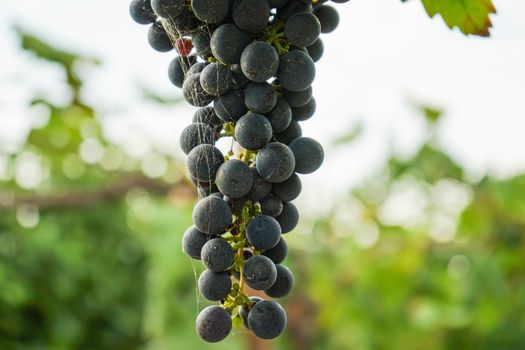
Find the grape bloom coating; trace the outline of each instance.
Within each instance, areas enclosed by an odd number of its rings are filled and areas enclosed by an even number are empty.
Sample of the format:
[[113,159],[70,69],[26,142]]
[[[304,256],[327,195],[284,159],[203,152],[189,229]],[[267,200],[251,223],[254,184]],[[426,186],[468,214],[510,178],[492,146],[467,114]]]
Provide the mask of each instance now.
[[[187,156],[187,169],[192,182],[197,186],[199,199],[192,213],[193,224],[182,236],[183,252],[193,259],[201,260],[206,269],[198,278],[198,290],[203,297],[219,304],[203,308],[196,319],[196,332],[205,342],[216,343],[226,338],[234,326],[244,327],[261,339],[275,339],[285,330],[287,322],[286,312],[278,302],[248,295],[247,287],[264,292],[271,299],[284,297],[292,291],[294,283],[293,271],[282,264],[289,251],[283,235],[294,230],[299,221],[299,212],[292,202],[301,194],[302,186],[299,175],[312,173],[322,165],[324,158],[323,148],[315,139],[303,136],[300,124],[314,116],[316,107],[312,86],[316,73],[315,63],[322,57],[325,47],[319,35],[335,30],[339,22],[338,11],[323,0],[134,0],[130,3],[130,15],[138,24],[149,25],[147,40],[152,48],[160,52],[177,51],[167,70],[170,81],[182,91],[183,98],[196,109],[191,124],[181,132],[180,148]],[[225,154],[214,144],[221,138],[232,138],[241,151],[234,153],[234,146]],[[349,0],[331,0],[336,3],[343,3]]]

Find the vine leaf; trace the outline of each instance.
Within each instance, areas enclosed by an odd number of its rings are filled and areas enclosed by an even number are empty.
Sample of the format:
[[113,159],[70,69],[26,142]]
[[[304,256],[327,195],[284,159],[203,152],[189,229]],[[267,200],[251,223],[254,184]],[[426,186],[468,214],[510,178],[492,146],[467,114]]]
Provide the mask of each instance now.
[[429,16],[434,17],[437,13],[441,16],[449,28],[458,27],[464,34],[468,35],[489,36],[490,34],[489,30],[492,26],[489,16],[497,11],[490,0],[421,0]]

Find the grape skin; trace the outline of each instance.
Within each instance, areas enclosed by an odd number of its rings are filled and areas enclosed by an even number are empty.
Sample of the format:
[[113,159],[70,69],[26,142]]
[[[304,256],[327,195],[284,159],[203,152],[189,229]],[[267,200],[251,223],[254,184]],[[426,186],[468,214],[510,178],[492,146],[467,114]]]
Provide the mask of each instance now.
[[272,184],[261,177],[258,172],[256,168],[250,168],[252,172],[253,176],[253,183],[252,187],[248,193],[247,196],[250,200],[255,201],[259,201],[265,198],[271,193],[272,189]]
[[293,50],[281,56],[280,59],[279,68],[277,72],[277,77],[282,87],[293,92],[297,92],[305,90],[310,87],[315,78],[316,71],[314,62],[307,53],[297,50]]
[[284,99],[289,103],[290,107],[294,108],[301,107],[305,105],[311,100],[313,91],[311,86],[306,89],[302,91],[295,92],[284,89],[281,90],[283,95]]
[[184,153],[187,154],[194,148],[199,145],[204,144],[209,144],[213,145],[215,142],[215,134],[213,129],[206,124],[200,123],[193,123],[189,125],[182,131],[180,139],[180,146]]
[[[213,99],[213,97],[205,91],[201,85],[200,80],[200,73],[196,73],[188,76],[184,82],[183,87],[183,95],[187,102],[193,106],[200,107],[204,107],[208,105]],[[192,68],[196,66],[195,64]]]
[[315,63],[321,59],[324,52],[324,46],[323,42],[321,38],[319,38],[311,45],[307,47],[307,50],[309,55]]
[[214,56],[222,62],[228,64],[236,64],[240,62],[241,55],[244,49],[251,41],[250,35],[237,27],[233,24],[229,23],[221,26],[214,31],[211,38],[211,49]]
[[289,178],[293,172],[295,167],[295,159],[289,147],[282,143],[274,142],[276,143],[271,143],[259,151],[256,160],[256,167],[260,175],[269,182],[276,183],[282,182]]
[[313,14],[318,18],[321,25],[321,33],[329,33],[335,30],[339,23],[339,15],[337,11],[334,7],[327,5],[321,5],[314,10]]
[[277,100],[277,93],[273,86],[265,82],[263,83],[251,83],[246,87],[245,92],[245,97],[244,101],[249,110],[254,113],[259,113],[263,114],[269,112],[276,106]]
[[295,108],[292,108],[292,113],[293,119],[297,120],[298,121],[303,121],[307,120],[312,117],[315,113],[316,109],[316,102],[315,98],[312,97],[308,103],[303,106]]
[[187,72],[195,63],[195,57],[193,56],[186,57],[178,56],[171,61],[168,70],[168,76],[171,82],[177,87],[182,88]]
[[221,193],[233,199],[241,198],[249,192],[253,184],[253,176],[251,171],[247,164],[237,159],[230,159],[223,163],[217,171],[216,179],[216,183]]
[[293,173],[286,181],[272,185],[272,193],[283,202],[290,202],[296,199],[300,194],[302,190],[302,184],[300,179],[298,175]]
[[297,13],[290,17],[286,22],[285,33],[288,40],[295,46],[306,47],[311,45],[318,39],[321,32],[321,25],[318,18],[313,14],[306,12],[300,12],[302,13]]
[[272,128],[270,123],[266,117],[262,115],[253,113],[248,113],[239,119],[236,125],[235,132],[235,137],[238,143],[244,148],[248,150],[257,150],[266,146],[271,139],[272,135]]
[[212,145],[206,144],[196,146],[189,152],[187,160],[187,167],[190,174],[193,178],[199,181],[210,182],[214,182],[218,168],[223,164],[224,158],[220,150]]
[[322,165],[324,158],[324,152],[322,146],[315,140],[311,138],[305,137],[301,137],[294,140],[290,143],[290,148],[292,151],[296,160],[295,171],[301,174],[307,174],[311,173],[315,171]]
[[243,51],[240,60],[240,64],[242,71],[247,78],[255,82],[259,82],[260,83],[265,82],[276,74],[279,64],[279,56],[273,46],[261,41],[255,41],[247,46]]
[[201,259],[204,264],[210,271],[217,272],[221,272],[225,271],[233,264],[234,260],[234,252],[232,248],[228,242],[221,238],[214,238],[205,243],[201,251]]
[[278,133],[284,131],[290,125],[292,118],[292,110],[282,95],[279,95],[275,106],[270,112],[266,114],[266,116],[270,123],[274,133]]
[[156,22],[150,26],[148,33],[148,41],[151,47],[156,50],[160,52],[166,52],[170,51],[174,48],[172,43],[167,33],[164,28],[160,22]]
[[200,312],[196,320],[196,330],[199,336],[205,341],[211,343],[216,343],[226,338],[229,334],[232,328],[232,323],[230,315],[226,310],[218,306],[214,305],[207,307]]
[[277,245],[270,249],[266,250],[261,254],[271,259],[275,264],[279,264],[285,260],[288,254],[288,247],[286,241],[282,238],[281,238]]
[[[270,195],[264,199],[260,202],[261,207],[261,211],[263,215],[267,215],[273,217],[277,217],[281,214],[283,207],[282,201],[275,197]],[[264,248],[267,249],[269,248]]]
[[302,129],[298,122],[295,120],[291,120],[290,124],[286,130],[280,133],[275,134],[274,136],[276,140],[282,143],[287,145],[297,138],[301,137],[302,135]]
[[229,293],[232,285],[230,277],[226,272],[214,272],[210,270],[205,270],[199,277],[197,282],[199,291],[204,298],[211,301],[217,301],[222,299],[226,297]]
[[270,288],[274,284],[277,277],[277,271],[274,263],[268,258],[259,254],[258,256],[253,256],[249,258],[245,261],[244,267],[242,273],[245,281],[247,285],[256,290],[264,290]]
[[283,202],[283,209],[281,215],[276,218],[279,223],[281,227],[282,234],[288,233],[294,229],[297,225],[299,221],[299,213],[297,209],[293,203],[287,202]]
[[218,97],[214,99],[214,103],[213,107],[218,117],[224,122],[234,122],[240,119],[247,111],[243,96],[239,91],[235,90],[231,90],[226,94]]
[[191,2],[193,11],[196,17],[202,21],[208,23],[218,23],[225,19],[228,14],[229,8],[229,0],[192,0]]
[[232,223],[232,211],[228,204],[221,198],[211,195],[200,200],[194,208],[192,216],[195,227],[201,231],[209,235],[215,235],[224,233]]
[[267,27],[271,9],[266,0],[239,0],[234,8],[232,15],[233,20],[238,27],[251,33],[256,33],[261,31]]
[[216,96],[222,95],[228,92],[232,88],[233,84],[232,76],[231,72],[229,68],[221,64],[215,63],[211,63],[205,67],[202,71],[200,75],[200,83],[204,91],[211,95]]
[[183,251],[189,256],[194,259],[200,260],[201,256],[201,250],[205,243],[209,240],[209,236],[202,232],[198,230],[195,226],[190,226],[185,232],[183,236],[182,243]]
[[275,283],[269,288],[265,290],[265,294],[273,298],[281,298],[289,294],[293,288],[294,282],[294,278],[292,272],[285,266],[277,264],[276,266],[277,272],[277,278]]
[[273,339],[280,335],[285,328],[286,328],[287,320],[286,314],[282,307],[275,301],[264,300],[255,304],[250,311],[248,315],[248,325],[255,335],[263,339]]
[[250,220],[246,227],[246,236],[250,244],[257,250],[274,248],[281,238],[281,230],[278,222],[273,217],[266,215],[260,215]]
[[139,24],[145,25],[153,23],[156,21],[156,17],[151,6],[151,0],[133,0],[130,4],[129,12],[133,20]]
[[151,5],[154,12],[159,16],[165,18],[175,17],[179,16],[182,12],[185,6],[185,0],[151,0]]

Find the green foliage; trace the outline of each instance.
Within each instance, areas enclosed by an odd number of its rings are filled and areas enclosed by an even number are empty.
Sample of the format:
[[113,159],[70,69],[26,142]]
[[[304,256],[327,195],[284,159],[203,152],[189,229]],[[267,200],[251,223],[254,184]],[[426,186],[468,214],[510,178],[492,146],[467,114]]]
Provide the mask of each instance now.
[[492,26],[489,16],[497,11],[490,0],[421,0],[424,6],[426,11],[431,18],[439,14],[443,19],[448,27],[452,29],[457,27],[462,32],[467,35],[490,36],[489,30]]

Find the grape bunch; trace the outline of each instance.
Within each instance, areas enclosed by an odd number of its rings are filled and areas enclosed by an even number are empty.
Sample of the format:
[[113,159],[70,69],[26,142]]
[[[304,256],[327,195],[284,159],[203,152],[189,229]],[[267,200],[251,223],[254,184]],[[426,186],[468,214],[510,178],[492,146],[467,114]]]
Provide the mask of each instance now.
[[[168,75],[172,83],[181,89],[186,102],[197,108],[191,124],[181,132],[180,147],[187,155],[187,167],[192,180],[198,189],[199,199],[193,211],[193,225],[183,234],[183,251],[192,258],[201,260],[207,269],[198,278],[198,290],[204,298],[221,304],[204,308],[197,317],[196,329],[200,337],[207,342],[219,342],[228,336],[233,325],[244,326],[261,339],[276,338],[286,327],[287,317],[283,308],[275,301],[248,295],[247,289],[262,291],[271,299],[284,297],[292,290],[294,279],[292,272],[282,264],[289,251],[283,235],[293,230],[299,222],[299,213],[293,202],[303,190],[299,174],[310,174],[321,166],[324,156],[323,148],[315,139],[303,137],[300,123],[314,116],[316,105],[311,86],[316,75],[315,64],[323,54],[324,46],[319,34],[332,32],[339,23],[338,11],[324,1],[296,0],[133,0],[130,7],[131,16],[137,23],[150,25],[147,40],[156,51],[167,52],[175,49],[178,53],[169,66]],[[232,138],[231,148],[224,154],[215,144],[221,138]],[[332,0],[340,4],[348,0]]]

